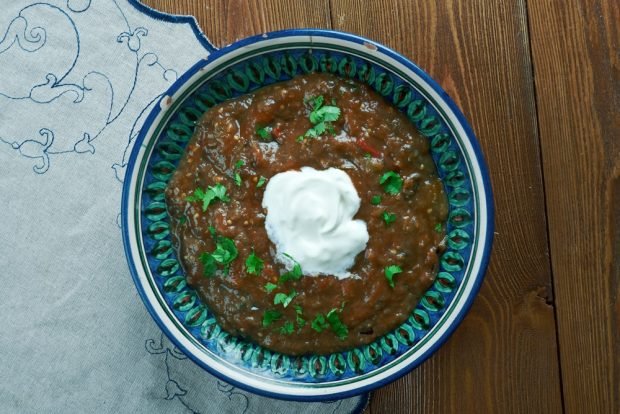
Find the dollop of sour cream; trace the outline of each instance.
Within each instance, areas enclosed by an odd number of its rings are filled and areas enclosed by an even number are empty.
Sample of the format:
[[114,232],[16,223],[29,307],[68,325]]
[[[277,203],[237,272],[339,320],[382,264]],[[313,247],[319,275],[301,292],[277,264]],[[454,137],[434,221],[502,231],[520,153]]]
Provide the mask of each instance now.
[[261,205],[267,210],[265,225],[268,236],[276,247],[278,260],[284,263],[290,263],[287,254],[300,264],[303,274],[309,276],[314,276],[322,274],[333,275],[341,279],[353,276],[347,270],[353,265],[356,255],[365,249],[369,236],[364,220],[352,219],[359,209],[361,200],[349,176],[344,171],[334,168],[321,171],[308,167],[302,167],[300,171],[292,170],[274,175],[267,184]]

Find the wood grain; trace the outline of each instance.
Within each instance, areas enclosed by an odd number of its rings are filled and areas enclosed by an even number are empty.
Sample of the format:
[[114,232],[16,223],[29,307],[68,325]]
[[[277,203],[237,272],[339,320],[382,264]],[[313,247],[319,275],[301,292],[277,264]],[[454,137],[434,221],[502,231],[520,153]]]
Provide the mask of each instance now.
[[566,413],[620,413],[620,407],[620,304],[619,300],[620,256],[620,105],[620,3],[616,1],[542,0],[529,3],[542,155],[544,159],[544,170],[552,263],[554,276]]
[[142,3],[158,10],[174,14],[191,15],[196,18],[201,28],[210,41],[217,47],[222,47],[242,38],[253,35],[271,31],[297,27],[306,27],[331,28],[328,0],[299,1],[283,0],[200,0],[147,0]]
[[289,27],[330,27],[363,35],[390,46],[414,60],[443,86],[464,111],[481,142],[491,171],[497,210],[495,246],[487,278],[471,312],[450,340],[435,356],[406,377],[373,393],[371,413],[467,413],[558,412],[562,409],[551,278],[532,73],[528,43],[527,16],[524,1],[481,0],[377,1],[341,0],[304,2],[294,1],[232,1],[150,0],[145,3],[160,10],[180,14],[193,14],[215,46],[221,46],[248,35]]
[[496,234],[493,255],[486,281],[470,313],[449,342],[430,360],[405,378],[376,392],[371,403],[372,412],[410,413],[461,412],[476,413],[539,412],[561,412],[560,382],[553,306],[546,303],[552,301],[550,264],[547,251],[547,240],[536,122],[535,105],[524,1],[378,1],[365,3],[366,7],[356,7],[356,0],[331,0],[333,28],[362,34],[394,48],[412,59],[435,78],[457,102],[469,119],[483,147],[491,173],[496,204]]

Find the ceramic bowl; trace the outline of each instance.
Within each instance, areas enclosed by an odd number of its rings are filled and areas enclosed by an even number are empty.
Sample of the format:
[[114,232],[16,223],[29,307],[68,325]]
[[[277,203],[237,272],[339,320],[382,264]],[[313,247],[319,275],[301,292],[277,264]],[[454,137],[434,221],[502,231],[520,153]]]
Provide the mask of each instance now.
[[[127,169],[122,198],[122,217],[125,251],[135,284],[150,314],[178,348],[210,373],[232,384],[262,395],[293,400],[332,400],[366,392],[391,382],[419,365],[443,344],[466,314],[481,284],[489,257],[493,232],[493,205],[488,175],[479,146],[463,115],[444,91],[423,71],[403,56],[370,40],[340,32],[307,29],[276,32],[245,39],[219,50],[197,63],[171,87],[148,117],[135,144]],[[187,283],[171,242],[169,222],[164,200],[164,190],[201,115],[218,103],[269,84],[314,71],[327,72],[365,82],[401,110],[428,140],[434,161],[448,197],[447,249],[442,256],[436,281],[424,295],[406,322],[369,345],[329,355],[293,357],[273,352],[223,331],[208,308]]]

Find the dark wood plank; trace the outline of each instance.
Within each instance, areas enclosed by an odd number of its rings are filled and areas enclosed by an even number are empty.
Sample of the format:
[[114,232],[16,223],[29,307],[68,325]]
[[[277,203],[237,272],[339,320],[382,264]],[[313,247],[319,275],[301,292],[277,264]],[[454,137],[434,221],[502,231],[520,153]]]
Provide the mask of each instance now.
[[331,28],[328,0],[314,0],[310,2],[302,2],[287,0],[271,0],[267,1],[255,0],[145,0],[143,3],[158,10],[174,14],[187,15],[193,15],[208,38],[217,47],[221,47],[248,36],[276,30],[297,27]]
[[549,413],[562,411],[553,306],[551,283],[539,155],[525,6],[523,1],[409,1],[405,0],[364,2],[364,8],[355,0],[331,0],[333,28],[365,35],[394,48],[412,59],[433,76],[460,105],[480,139],[491,171],[497,209],[495,246],[487,278],[470,314],[448,343],[430,360],[405,378],[374,393],[371,408],[374,413],[412,413],[460,412],[475,413],[532,412]]
[[620,2],[613,0],[555,0],[529,1],[530,23],[546,192],[551,254],[554,277],[565,406],[567,413],[620,413],[620,259],[620,129]]

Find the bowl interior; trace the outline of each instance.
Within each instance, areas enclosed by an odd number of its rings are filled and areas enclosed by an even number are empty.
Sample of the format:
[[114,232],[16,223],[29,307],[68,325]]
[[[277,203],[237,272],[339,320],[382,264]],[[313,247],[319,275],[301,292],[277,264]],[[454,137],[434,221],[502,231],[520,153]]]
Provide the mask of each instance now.
[[[210,57],[182,77],[147,120],[139,147],[132,156],[133,163],[124,198],[124,222],[127,232],[128,256],[139,291],[152,314],[177,345],[201,365],[228,381],[251,390],[282,398],[321,399],[347,396],[382,385],[416,366],[441,344],[462,318],[478,288],[487,259],[490,242],[489,232],[491,212],[487,178],[473,136],[454,104],[422,71],[392,52],[354,36],[339,38],[323,33],[325,37],[304,35],[292,36],[271,34],[265,38],[254,39]],[[436,281],[424,295],[406,322],[369,345],[325,356],[312,355],[293,357],[271,351],[222,331],[213,315],[186,281],[171,241],[169,222],[164,200],[164,190],[193,133],[194,125],[203,113],[216,104],[272,83],[288,79],[296,75],[315,71],[327,72],[366,83],[402,111],[428,140],[434,161],[448,197],[447,249],[442,256]]]

